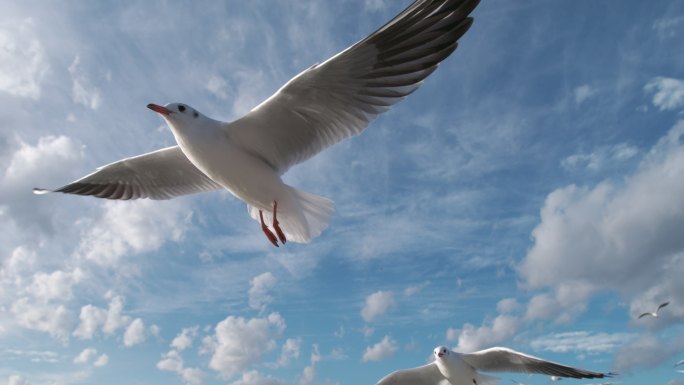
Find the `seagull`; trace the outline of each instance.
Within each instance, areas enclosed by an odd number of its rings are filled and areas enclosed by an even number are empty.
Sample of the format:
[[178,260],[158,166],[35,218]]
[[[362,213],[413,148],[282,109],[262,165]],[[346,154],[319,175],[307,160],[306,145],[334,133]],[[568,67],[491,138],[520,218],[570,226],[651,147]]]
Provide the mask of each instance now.
[[381,379],[376,385],[496,385],[501,379],[481,374],[477,371],[494,372],[506,372],[537,373],[562,377],[581,378],[597,378],[612,377],[613,373],[599,373],[571,367],[548,361],[503,347],[496,347],[465,354],[452,351],[443,346],[437,346],[433,352],[436,361],[420,367],[396,371]]
[[225,189],[247,204],[249,215],[260,223],[262,231],[275,247],[289,240],[299,243],[309,243],[326,229],[334,211],[333,200],[293,188],[284,183],[280,177],[289,169],[344,139],[359,134],[380,114],[416,90],[428,75],[457,48],[459,38],[470,28],[473,19],[469,16],[480,0],[416,0],[402,12],[375,32],[320,64],[315,64],[292,78],[275,93],[242,117],[232,122],[214,121],[186,103],[150,104],[146,107],[161,115],[174,135],[177,145],[110,163],[71,183],[53,190],[36,188],[35,193],[57,192],[123,200],[143,198],[156,199],[170,199],[181,195]]
[[684,364],[684,359],[679,361],[674,365],[676,367],[680,365]]
[[557,376],[551,376],[550,379],[552,382],[556,382],[561,380],[564,378]]
[[655,312],[646,312],[642,314],[637,318],[640,319],[645,316],[649,315],[655,317],[653,318],[658,318],[659,316],[658,312],[663,308],[669,304],[671,302],[667,301],[669,302],[665,302],[659,305]]

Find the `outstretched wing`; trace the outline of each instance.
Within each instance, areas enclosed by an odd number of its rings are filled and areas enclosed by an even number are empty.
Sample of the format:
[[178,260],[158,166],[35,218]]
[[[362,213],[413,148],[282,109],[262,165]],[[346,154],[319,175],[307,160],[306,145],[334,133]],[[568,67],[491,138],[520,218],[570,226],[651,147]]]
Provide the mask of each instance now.
[[192,164],[182,152],[177,145],[152,152],[118,161],[99,168],[94,172],[67,185],[54,190],[34,189],[35,193],[40,194],[50,192],[58,192],[83,195],[89,195],[101,198],[126,200],[130,199],[147,198],[159,200],[172,198],[177,196],[201,192],[218,190],[223,187],[204,174]]
[[601,378],[613,376],[612,372],[605,374],[571,367],[548,361],[506,348],[496,347],[476,352],[462,355],[462,359],[477,370],[493,372],[508,372],[537,373],[562,377],[579,378]]
[[669,302],[665,302],[660,305],[659,306],[656,311],[657,312],[661,309],[667,306],[671,302],[667,301]]
[[437,385],[446,379],[441,373],[435,363],[431,363],[420,367],[396,371],[382,378],[376,385]]
[[471,27],[472,19],[468,16],[480,0],[418,0],[374,33],[319,65],[315,65],[297,75],[273,95],[242,118],[230,124],[228,134],[233,142],[242,146],[249,152],[261,157],[282,174],[290,167],[311,157],[326,148],[344,139],[362,132],[372,120],[418,88],[424,79],[436,69],[439,63],[456,50],[459,38]]

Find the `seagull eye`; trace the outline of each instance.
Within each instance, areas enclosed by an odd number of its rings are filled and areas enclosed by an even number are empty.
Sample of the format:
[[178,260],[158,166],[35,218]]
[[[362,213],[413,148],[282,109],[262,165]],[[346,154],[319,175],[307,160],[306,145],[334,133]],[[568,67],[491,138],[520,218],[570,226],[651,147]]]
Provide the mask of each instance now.
[[180,112],[184,112],[186,108],[184,105],[180,105],[179,104],[178,109]]

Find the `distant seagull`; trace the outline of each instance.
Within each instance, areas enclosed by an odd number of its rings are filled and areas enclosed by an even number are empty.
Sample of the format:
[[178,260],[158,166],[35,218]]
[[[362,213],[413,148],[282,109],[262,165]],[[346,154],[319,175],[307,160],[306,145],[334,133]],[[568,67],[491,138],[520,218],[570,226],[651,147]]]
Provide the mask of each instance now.
[[684,359],[682,360],[681,360],[674,365],[676,367],[680,365],[684,364]]
[[250,216],[260,222],[262,231],[274,246],[289,240],[300,243],[308,243],[326,228],[334,211],[333,202],[329,199],[296,189],[284,183],[280,177],[291,167],[306,160],[343,139],[359,134],[380,114],[416,90],[428,75],[457,48],[459,38],[469,29],[473,20],[469,16],[480,0],[416,0],[413,4],[372,34],[320,64],[315,64],[294,77],[274,94],[241,118],[229,123],[211,119],[185,103],[173,103],[162,106],[149,103],[148,108],[160,114],[170,128],[178,145],[111,163],[86,176],[56,190],[34,189],[35,193],[58,192],[124,200],[141,198],[168,199],[187,194],[225,189],[247,204]]
[[492,372],[504,372],[537,373],[562,377],[581,378],[598,378],[611,377],[612,373],[599,373],[571,367],[548,361],[506,348],[496,347],[472,353],[465,354],[454,352],[443,346],[439,346],[433,350],[435,361],[431,363],[420,367],[396,371],[388,375],[379,381],[376,385],[446,385],[445,379],[452,385],[493,385],[499,382],[498,378],[481,374],[477,371]]
[[564,378],[557,376],[551,376],[550,379],[552,382],[556,382],[561,380]]
[[654,317],[657,318],[659,317],[659,311],[670,303],[669,301],[667,302],[665,302],[659,305],[655,312],[647,312],[642,314],[637,318],[640,319],[645,316],[649,315]]

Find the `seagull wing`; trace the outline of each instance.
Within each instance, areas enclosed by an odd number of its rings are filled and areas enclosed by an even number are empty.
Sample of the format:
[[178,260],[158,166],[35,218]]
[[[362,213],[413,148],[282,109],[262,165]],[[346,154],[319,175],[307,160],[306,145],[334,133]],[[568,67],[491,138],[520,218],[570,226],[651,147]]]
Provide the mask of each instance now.
[[462,355],[464,361],[478,370],[496,372],[510,372],[537,373],[562,377],[581,378],[600,378],[609,377],[613,374],[598,373],[571,367],[548,361],[506,348],[497,347]]
[[656,311],[657,312],[662,308],[667,307],[665,306],[669,305],[670,302],[668,301],[669,302],[665,302],[660,305],[659,306]]
[[644,313],[640,315],[639,315],[638,319],[642,319],[641,318],[649,315],[653,315],[651,314],[653,313],[647,312],[645,313]]
[[160,200],[193,193],[218,190],[223,187],[204,174],[191,163],[177,145],[137,156],[120,160],[99,168],[94,172],[86,176],[56,190],[34,189],[35,193],[40,194],[50,192],[58,192],[83,195],[90,195],[101,198],[126,200],[130,199],[147,198]]
[[437,385],[446,380],[435,363],[431,363],[420,367],[413,368],[396,371],[382,378],[376,385]]
[[248,152],[261,158],[282,174],[292,166],[309,158],[339,141],[362,132],[374,118],[416,90],[425,78],[437,68],[438,64],[456,49],[459,39],[471,26],[473,18],[467,17],[480,0],[418,0],[374,33],[319,65],[314,65],[293,78],[269,98],[240,119],[229,124],[226,129],[229,138]]

